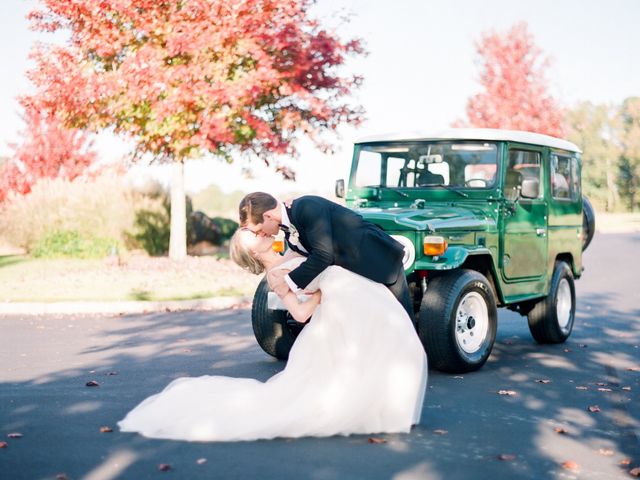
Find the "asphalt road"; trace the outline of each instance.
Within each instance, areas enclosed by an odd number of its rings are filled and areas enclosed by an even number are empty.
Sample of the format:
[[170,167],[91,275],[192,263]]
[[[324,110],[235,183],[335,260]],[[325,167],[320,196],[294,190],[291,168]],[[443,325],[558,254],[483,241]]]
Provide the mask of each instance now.
[[[366,436],[228,443],[194,443],[154,440],[117,432],[116,422],[141,400],[158,391],[175,377],[215,374],[267,379],[284,366],[266,356],[254,342],[247,309],[117,316],[4,316],[0,324],[0,441],[8,445],[0,450],[0,479],[14,479],[104,479],[219,478],[230,479],[505,479],[632,478],[628,472],[640,463],[640,234],[598,235],[585,256],[586,271],[578,283],[578,312],[573,334],[565,345],[539,346],[530,337],[525,318],[501,310],[497,342],[488,363],[479,372],[457,376],[431,371],[421,424],[405,435],[380,435],[387,443],[370,443]],[[170,464],[171,470],[159,471],[159,464]],[[100,432],[102,426],[112,426],[113,432]],[[499,395],[500,390],[513,391],[515,395]],[[12,433],[21,433],[23,438],[9,438]],[[100,386],[85,386],[91,380]]]

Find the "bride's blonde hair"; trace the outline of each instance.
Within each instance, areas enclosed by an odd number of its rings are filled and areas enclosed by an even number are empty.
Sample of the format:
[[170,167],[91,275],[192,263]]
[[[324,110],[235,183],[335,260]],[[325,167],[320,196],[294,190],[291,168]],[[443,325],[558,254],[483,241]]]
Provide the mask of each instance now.
[[239,228],[232,237],[230,241],[230,255],[233,261],[242,268],[254,274],[260,274],[264,272],[265,268],[263,264],[258,259],[254,258],[241,237],[248,232],[243,232],[243,228]]

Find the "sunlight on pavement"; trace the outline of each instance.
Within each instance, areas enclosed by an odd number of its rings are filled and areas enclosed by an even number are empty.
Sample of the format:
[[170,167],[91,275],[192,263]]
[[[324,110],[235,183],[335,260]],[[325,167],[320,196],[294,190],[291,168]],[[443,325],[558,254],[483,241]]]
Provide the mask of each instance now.
[[116,478],[137,459],[137,455],[131,451],[127,450],[122,450],[114,453],[109,457],[100,465],[83,477],[84,480],[108,480]]

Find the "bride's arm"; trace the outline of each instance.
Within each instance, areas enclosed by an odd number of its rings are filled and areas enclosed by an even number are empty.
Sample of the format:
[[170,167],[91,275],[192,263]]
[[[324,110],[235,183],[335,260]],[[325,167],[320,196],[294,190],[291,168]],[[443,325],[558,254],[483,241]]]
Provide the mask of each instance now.
[[309,299],[303,302],[299,302],[297,295],[290,291],[282,298],[282,300],[285,306],[296,321],[304,324],[311,316],[320,302],[321,298],[321,292],[317,291],[310,295]]
[[[305,323],[313,313],[320,302],[321,296],[320,291],[314,292],[307,301],[300,302],[297,295],[289,289],[283,277],[291,270],[285,269],[279,269],[267,272],[267,281],[269,285],[278,295],[294,319],[298,322]],[[279,290],[281,286],[282,291]]]

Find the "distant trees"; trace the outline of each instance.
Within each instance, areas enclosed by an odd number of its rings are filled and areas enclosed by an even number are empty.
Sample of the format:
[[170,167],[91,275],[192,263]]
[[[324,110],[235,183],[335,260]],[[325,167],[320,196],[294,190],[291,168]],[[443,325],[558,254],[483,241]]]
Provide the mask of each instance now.
[[519,23],[503,33],[490,32],[483,35],[476,45],[480,69],[479,82],[483,90],[467,100],[466,119],[455,121],[454,126],[464,126],[523,130],[567,138],[578,145],[583,151],[583,168],[582,172],[583,190],[598,209],[609,211],[622,210],[636,210],[640,205],[640,97],[627,98],[619,105],[596,105],[589,102],[580,102],[568,108],[562,108],[549,92],[549,87],[545,74],[549,64],[529,32],[526,23]]

